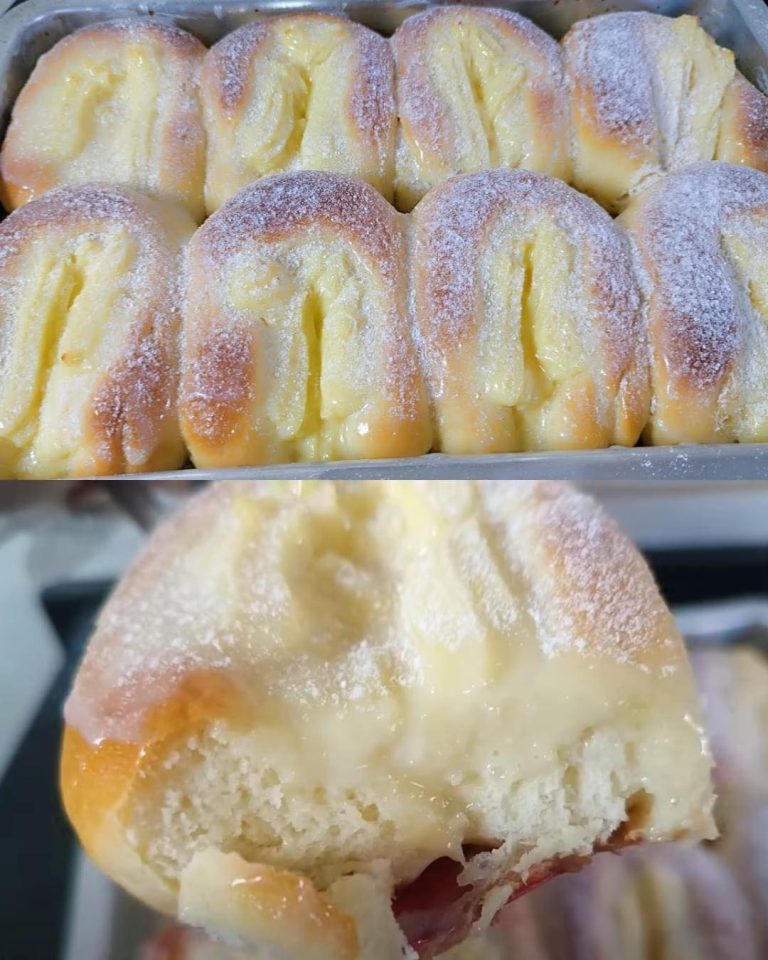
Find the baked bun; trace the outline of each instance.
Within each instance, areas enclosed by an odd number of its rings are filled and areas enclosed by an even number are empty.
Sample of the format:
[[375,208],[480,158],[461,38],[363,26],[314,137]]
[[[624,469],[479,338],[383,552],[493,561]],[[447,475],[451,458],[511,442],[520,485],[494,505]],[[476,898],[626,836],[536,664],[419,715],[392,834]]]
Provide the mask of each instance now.
[[720,134],[716,159],[723,161],[744,165],[768,172],[768,97],[737,72],[736,76],[729,86],[724,97],[720,123]]
[[614,212],[623,209],[632,197],[662,175],[697,161],[722,159],[768,169],[768,99],[748,83],[737,70],[732,52],[721,47],[700,27],[697,17],[683,16],[673,19],[646,12],[621,12],[576,22],[563,40],[566,75],[570,86],[573,140],[573,184]]
[[649,386],[640,292],[633,271],[629,243],[599,206],[561,182],[530,172],[497,170],[453,179],[434,189],[415,209],[414,271],[416,324],[421,338],[435,421],[436,448],[449,453],[478,453],[522,450],[592,448],[636,442],[648,416]]
[[104,607],[68,701],[60,783],[67,812],[91,858],[116,880],[151,906],[244,942],[269,942],[298,957],[380,960],[403,957],[406,937],[420,956],[431,957],[463,938],[472,923],[487,925],[506,899],[598,850],[647,840],[712,836],[710,766],[683,644],[642,558],[590,498],[558,484],[381,482],[229,483],[214,485],[160,529]]
[[696,164],[671,174],[637,198],[620,219],[634,237],[645,277],[654,400],[646,436],[650,443],[768,442],[768,175],[748,168],[720,163]]
[[562,877],[510,905],[501,915],[494,929],[486,936],[501,958],[520,960],[595,960],[601,958],[628,960],[756,960],[761,957],[748,903],[733,873],[711,848],[674,843],[626,850],[619,856],[599,855],[579,874]]
[[768,955],[768,879],[765,868],[768,857],[768,662],[763,652],[745,647],[735,650],[702,650],[695,653],[693,661],[705,722],[710,735],[716,764],[714,772],[718,797],[715,812],[722,834],[716,845],[717,853],[736,877],[748,901],[760,958]]
[[199,221],[203,218],[204,140],[198,94],[198,73],[206,49],[197,39],[181,30],[155,20],[142,18],[92,24],[67,36],[41,57],[17,99],[0,156],[0,188],[5,208],[13,210],[57,185],[98,182],[130,187],[164,199],[179,201]]
[[570,173],[568,138],[568,107],[559,47],[555,41],[526,18],[507,10],[446,6],[407,18],[391,39],[396,59],[399,121],[396,157],[395,201],[400,209],[410,210],[429,189],[452,175],[500,167],[523,167],[568,180]]
[[194,230],[194,222],[180,207],[112,187],[77,186],[55,189],[9,216],[0,228],[0,477],[49,478],[178,468],[185,456],[176,411],[179,318],[178,285],[181,247]]
[[206,205],[210,213],[245,186],[266,175],[295,170],[326,170],[353,175],[370,183],[386,197],[392,199],[396,116],[394,93],[394,62],[388,42],[376,33],[345,18],[325,14],[311,13],[274,17],[247,25],[224,37],[208,53],[203,69],[201,88],[207,139]]
[[599,855],[580,873],[561,877],[507,906],[483,940],[498,951],[498,957],[526,960],[594,960],[599,957],[627,960],[656,960],[663,957],[697,960],[754,960],[768,955],[768,882],[764,869],[768,852],[768,663],[763,653],[748,648],[695,650],[691,657],[706,729],[714,758],[715,816],[721,836],[711,845],[692,848],[685,844],[659,844],[630,849],[617,856]]
[[[768,798],[768,661],[763,653],[748,647],[733,649],[696,650],[691,658],[699,691],[703,714],[716,762],[715,780],[718,797],[718,811],[727,819],[727,805],[731,799],[748,796]],[[722,826],[732,827],[730,821]]]
[[198,467],[240,466],[290,461],[406,456],[427,452],[432,442],[425,394],[409,329],[404,221],[371,186],[346,176],[320,172],[303,172],[268,178],[250,186],[227,203],[201,227],[189,245],[181,401],[182,429],[192,457]]

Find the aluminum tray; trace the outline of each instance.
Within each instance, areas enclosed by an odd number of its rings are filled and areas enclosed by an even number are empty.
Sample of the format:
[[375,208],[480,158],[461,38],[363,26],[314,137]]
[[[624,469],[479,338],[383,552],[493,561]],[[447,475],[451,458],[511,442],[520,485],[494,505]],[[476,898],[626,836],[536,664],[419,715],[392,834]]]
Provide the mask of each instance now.
[[[425,477],[431,479],[456,478],[560,478],[588,482],[616,480],[746,480],[768,478],[768,444],[724,445],[643,448],[469,456],[428,455],[406,459],[305,464],[283,464],[266,467],[195,471],[197,479],[244,477],[331,477],[336,479]],[[384,33],[392,32],[408,15],[435,4],[402,0],[268,0],[254,3],[241,0],[157,0],[153,2],[85,0],[27,0],[0,17],[0,130],[7,124],[11,106],[38,58],[71,31],[93,22],[148,14],[177,24],[210,44],[247,21],[268,14],[317,9],[347,13],[350,17]],[[558,38],[578,19],[619,10],[646,10],[671,15],[694,12],[718,42],[734,51],[741,71],[768,95],[768,9],[761,0],[520,0],[473,1],[475,6],[491,5],[518,10]],[[149,479],[190,476],[187,470],[137,476]]]

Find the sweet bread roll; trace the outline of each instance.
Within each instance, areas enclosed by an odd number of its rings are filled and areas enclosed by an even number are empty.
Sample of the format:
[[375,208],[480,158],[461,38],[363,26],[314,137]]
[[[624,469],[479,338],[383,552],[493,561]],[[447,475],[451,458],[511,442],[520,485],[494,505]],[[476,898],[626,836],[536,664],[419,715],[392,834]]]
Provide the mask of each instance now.
[[563,41],[566,74],[570,88],[573,137],[573,184],[613,211],[622,210],[629,200],[661,175],[697,161],[722,159],[768,170],[768,99],[742,77],[735,66],[732,52],[721,47],[701,28],[696,17],[684,16],[673,19],[645,12],[624,12],[600,16],[575,23]]
[[394,93],[394,60],[387,40],[361,25],[337,16],[309,13],[276,17],[246,25],[225,37],[209,51],[203,68],[201,90],[207,138],[206,206],[210,213],[245,186],[263,176],[294,170],[325,170],[348,174],[369,182],[387,198],[392,199],[396,116]]
[[666,958],[698,960],[754,960],[768,955],[768,884],[764,867],[768,853],[768,664],[762,652],[747,648],[696,650],[691,656],[704,722],[714,758],[715,816],[721,834],[712,846],[692,848],[685,844],[648,845],[625,851],[619,856],[598,855],[582,872],[558,878],[505,908],[486,937],[506,960],[594,960],[598,957],[643,960]]
[[599,957],[619,960],[757,960],[761,956],[758,930],[739,879],[712,848],[675,843],[629,849],[619,856],[599,855],[579,874],[561,877],[506,907],[485,939],[503,960],[594,960]]
[[768,172],[768,97],[737,72],[736,76],[725,93],[721,115],[720,134],[716,159],[721,161],[744,165]]
[[409,211],[430,188],[453,175],[500,167],[522,167],[569,179],[568,110],[560,51],[555,41],[526,18],[507,10],[450,6],[430,10],[405,20],[392,39],[396,61],[399,123],[397,136],[395,198],[398,208]]
[[415,235],[414,272],[416,324],[421,338],[435,421],[436,448],[449,453],[479,453],[523,450],[589,448],[635,443],[647,419],[649,400],[648,372],[640,293],[632,268],[629,243],[597,204],[558,181],[530,172],[497,170],[454,179],[434,189],[414,211]]
[[195,227],[183,209],[115,188],[83,186],[55,189],[11,215],[0,224],[0,477],[47,478],[179,468],[185,456],[176,411],[179,317],[177,280],[180,267],[180,249]]
[[720,809],[731,797],[758,796],[768,800],[768,662],[764,654],[753,648],[744,647],[735,649],[698,650],[691,656],[704,716],[716,763],[715,775]]
[[57,185],[96,182],[125,186],[183,204],[198,221],[203,218],[204,140],[198,93],[198,74],[206,48],[184,31],[150,18],[92,24],[69,35],[40,59],[13,107],[12,119],[0,155],[0,190],[5,207],[11,211]]
[[768,955],[768,877],[765,870],[768,854],[768,669],[765,655],[756,649],[745,647],[736,649],[696,651],[693,661],[706,726],[710,736],[716,765],[714,772],[718,797],[715,812],[722,835],[715,847],[718,854],[728,865],[748,899],[751,909],[751,918],[761,957]]
[[649,443],[768,442],[768,175],[739,166],[713,163],[693,165],[670,175],[636,199],[621,218],[636,242],[647,288],[647,310],[654,398],[647,433]]
[[245,942],[274,944],[291,956],[343,960],[395,960],[405,954],[405,938],[421,957],[432,957],[461,939],[473,923],[485,927],[507,899],[599,850],[641,841],[712,835],[709,764],[683,644],[642,558],[592,500],[560,484],[379,482],[229,483],[216,484],[160,529],[105,606],[67,703],[60,785],[69,817],[93,860],[140,899],[189,923]]
[[187,293],[182,369],[181,416],[184,435],[195,464],[200,467],[237,466],[290,461],[405,456],[425,453],[431,446],[431,432],[424,390],[409,327],[406,282],[406,245],[403,220],[370,185],[338,174],[303,172],[268,178],[245,189],[210,218],[194,237],[188,250]]
[[659,947],[659,955],[687,960],[757,960],[765,955],[758,948],[757,938],[746,897],[737,879],[724,861],[708,848],[690,848],[682,844],[666,844],[649,851],[628,851],[627,855],[642,908],[645,932]]

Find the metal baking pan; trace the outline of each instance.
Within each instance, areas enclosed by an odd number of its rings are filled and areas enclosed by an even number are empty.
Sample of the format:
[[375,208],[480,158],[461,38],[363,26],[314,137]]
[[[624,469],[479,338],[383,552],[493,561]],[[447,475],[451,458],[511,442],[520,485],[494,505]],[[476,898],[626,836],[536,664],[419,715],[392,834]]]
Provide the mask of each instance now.
[[[474,456],[427,455],[416,458],[307,464],[283,464],[264,467],[196,471],[196,479],[259,477],[359,479],[364,478],[559,478],[585,482],[605,481],[746,480],[768,478],[768,444],[615,448],[591,451],[527,453]],[[0,129],[5,129],[13,102],[39,57],[68,33],[90,23],[123,17],[150,15],[179,25],[209,45],[230,31],[259,16],[295,11],[318,10],[342,13],[388,35],[410,14],[437,4],[399,0],[264,0],[255,3],[242,0],[158,0],[147,2],[124,0],[27,0],[0,17]],[[494,0],[472,3],[518,10],[559,39],[576,20],[617,10],[645,10],[670,15],[694,13],[720,44],[734,50],[740,70],[768,95],[768,8],[759,0]],[[151,479],[190,477],[186,470],[133,476]]]

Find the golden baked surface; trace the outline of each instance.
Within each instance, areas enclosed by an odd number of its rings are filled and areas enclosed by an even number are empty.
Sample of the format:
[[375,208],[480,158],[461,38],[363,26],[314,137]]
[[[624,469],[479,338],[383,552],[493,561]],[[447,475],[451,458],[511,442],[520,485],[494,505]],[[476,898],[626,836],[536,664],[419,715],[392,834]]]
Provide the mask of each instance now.
[[124,190],[84,186],[60,188],[22,208],[0,223],[0,476],[42,478],[178,468],[185,460],[176,411],[179,318],[177,281],[181,247],[195,229],[192,220],[180,209]]
[[187,260],[187,290],[182,368],[181,416],[185,439],[196,466],[233,466],[274,462],[416,455],[430,450],[431,434],[420,369],[411,337],[407,299],[405,222],[368,184],[335,173],[303,172],[262,180],[238,194],[206,222],[190,243]]
[[768,174],[727,163],[696,164],[670,175],[636,199],[621,218],[636,242],[646,290],[654,400],[646,436],[653,443],[768,442],[768,178]]
[[664,174],[696,161],[727,160],[768,170],[768,99],[739,74],[731,51],[719,46],[700,26],[697,18],[689,16],[671,18],[644,12],[625,12],[604,15],[577,22],[563,40],[565,70],[570,92],[572,134],[573,184],[614,212],[623,209],[630,199]]
[[641,300],[627,240],[598,205],[560,182],[535,173],[499,170],[456,178],[434,189],[413,212],[415,313],[432,400],[437,449],[458,454],[523,450],[591,448],[636,442],[648,416],[650,396]]
[[105,181],[182,202],[198,221],[251,182],[268,175],[297,170],[325,170],[359,177],[407,212],[434,186],[454,175],[498,168],[528,168],[570,182],[615,213],[662,174],[699,160],[721,160],[768,170],[768,98],[738,73],[732,52],[718,45],[693,16],[666,17],[646,12],[612,13],[576,22],[560,44],[525,17],[508,10],[447,5],[407,17],[390,39],[342,16],[313,12],[262,17],[225,36],[208,51],[190,34],[147,17],[99,23],[75,31],[42,56],[17,100],[0,157],[0,197],[10,210],[58,184]]
[[394,34],[392,43],[397,65],[398,125],[396,164],[395,199],[399,209],[409,210],[434,185],[453,175],[496,167],[523,167],[568,180],[570,173],[566,95],[559,47],[555,41],[527,19],[509,11],[446,6],[409,17]]
[[57,185],[100,182],[133,188],[157,197],[181,203],[199,221],[203,218],[204,139],[198,92],[198,73],[206,49],[188,33],[148,18],[92,24],[74,32],[41,57],[14,105],[12,118],[0,155],[0,189],[5,206],[12,210]]
[[293,170],[327,170],[356,176],[374,185],[388,200],[392,198],[396,114],[394,94],[394,62],[388,41],[367,28],[343,18],[321,14],[279,16],[252,23],[228,35],[209,51],[203,68],[201,90],[207,140],[206,205],[210,213],[246,185],[263,176]]
[[[67,377],[69,427],[56,437],[52,416],[34,452],[35,410],[48,370],[60,320],[25,321],[30,336],[1,345],[11,378],[0,390],[13,413],[0,422],[0,472],[22,476],[113,472],[181,462],[178,439],[158,441],[174,414],[176,379],[182,378],[181,427],[193,464],[208,467],[413,456],[435,450],[458,454],[632,446],[644,432],[651,443],[765,441],[768,435],[763,211],[735,213],[707,187],[705,205],[674,176],[692,166],[709,185],[725,177],[694,161],[768,170],[768,98],[739,74],[733,58],[689,16],[670,18],[645,12],[608,14],[577,22],[560,44],[515,12],[454,5],[409,16],[390,39],[341,16],[313,12],[260,18],[224,37],[208,51],[190,34],[149,17],[98,23],[74,32],[41,57],[17,100],[0,155],[0,197],[10,210],[61,185],[114,184],[184,209],[199,222],[215,211],[190,244],[181,282],[175,257],[161,258],[164,287],[184,290],[184,341],[179,360],[164,352],[162,377],[148,359],[142,405],[164,421],[108,453],[102,434],[123,429],[113,400],[109,427],[85,425],[81,451],[71,423],[94,399],[81,392],[107,370]],[[118,247],[101,258],[85,228],[68,246],[80,269],[87,260],[99,327],[111,322],[103,293],[123,267]],[[61,283],[38,279],[53,310],[79,282],[63,260]],[[569,180],[613,213],[632,207],[618,227],[563,184]],[[51,272],[60,252],[52,239],[47,253],[40,247],[36,270]],[[668,238],[644,240],[646,208]],[[626,225],[636,234],[639,256],[632,263],[624,235]],[[176,252],[190,232],[177,221],[170,244]],[[762,182],[756,170],[746,170],[739,184]],[[59,390],[61,357],[48,385]],[[721,251],[712,223],[723,219]],[[78,293],[75,314],[90,301]]]
[[[62,791],[69,815],[89,853],[106,871],[143,900],[192,922],[283,944],[292,913],[317,894],[329,915],[353,916],[358,939],[367,925],[397,944],[389,897],[443,857],[458,863],[467,915],[447,932],[459,939],[472,919],[487,923],[511,893],[564,858],[589,854],[595,846],[711,834],[709,768],[683,645],[641,557],[589,498],[556,484],[370,483],[220,484],[195,500],[159,533],[106,605],[65,709],[68,723],[62,762]],[[285,891],[284,914],[248,907],[228,893],[239,877],[257,901],[259,884],[245,882],[259,872]],[[342,916],[325,927],[324,944],[342,937]],[[394,911],[404,930],[413,931],[415,919],[397,902]],[[427,956],[449,938],[413,944]],[[297,872],[315,889],[295,897]]]

